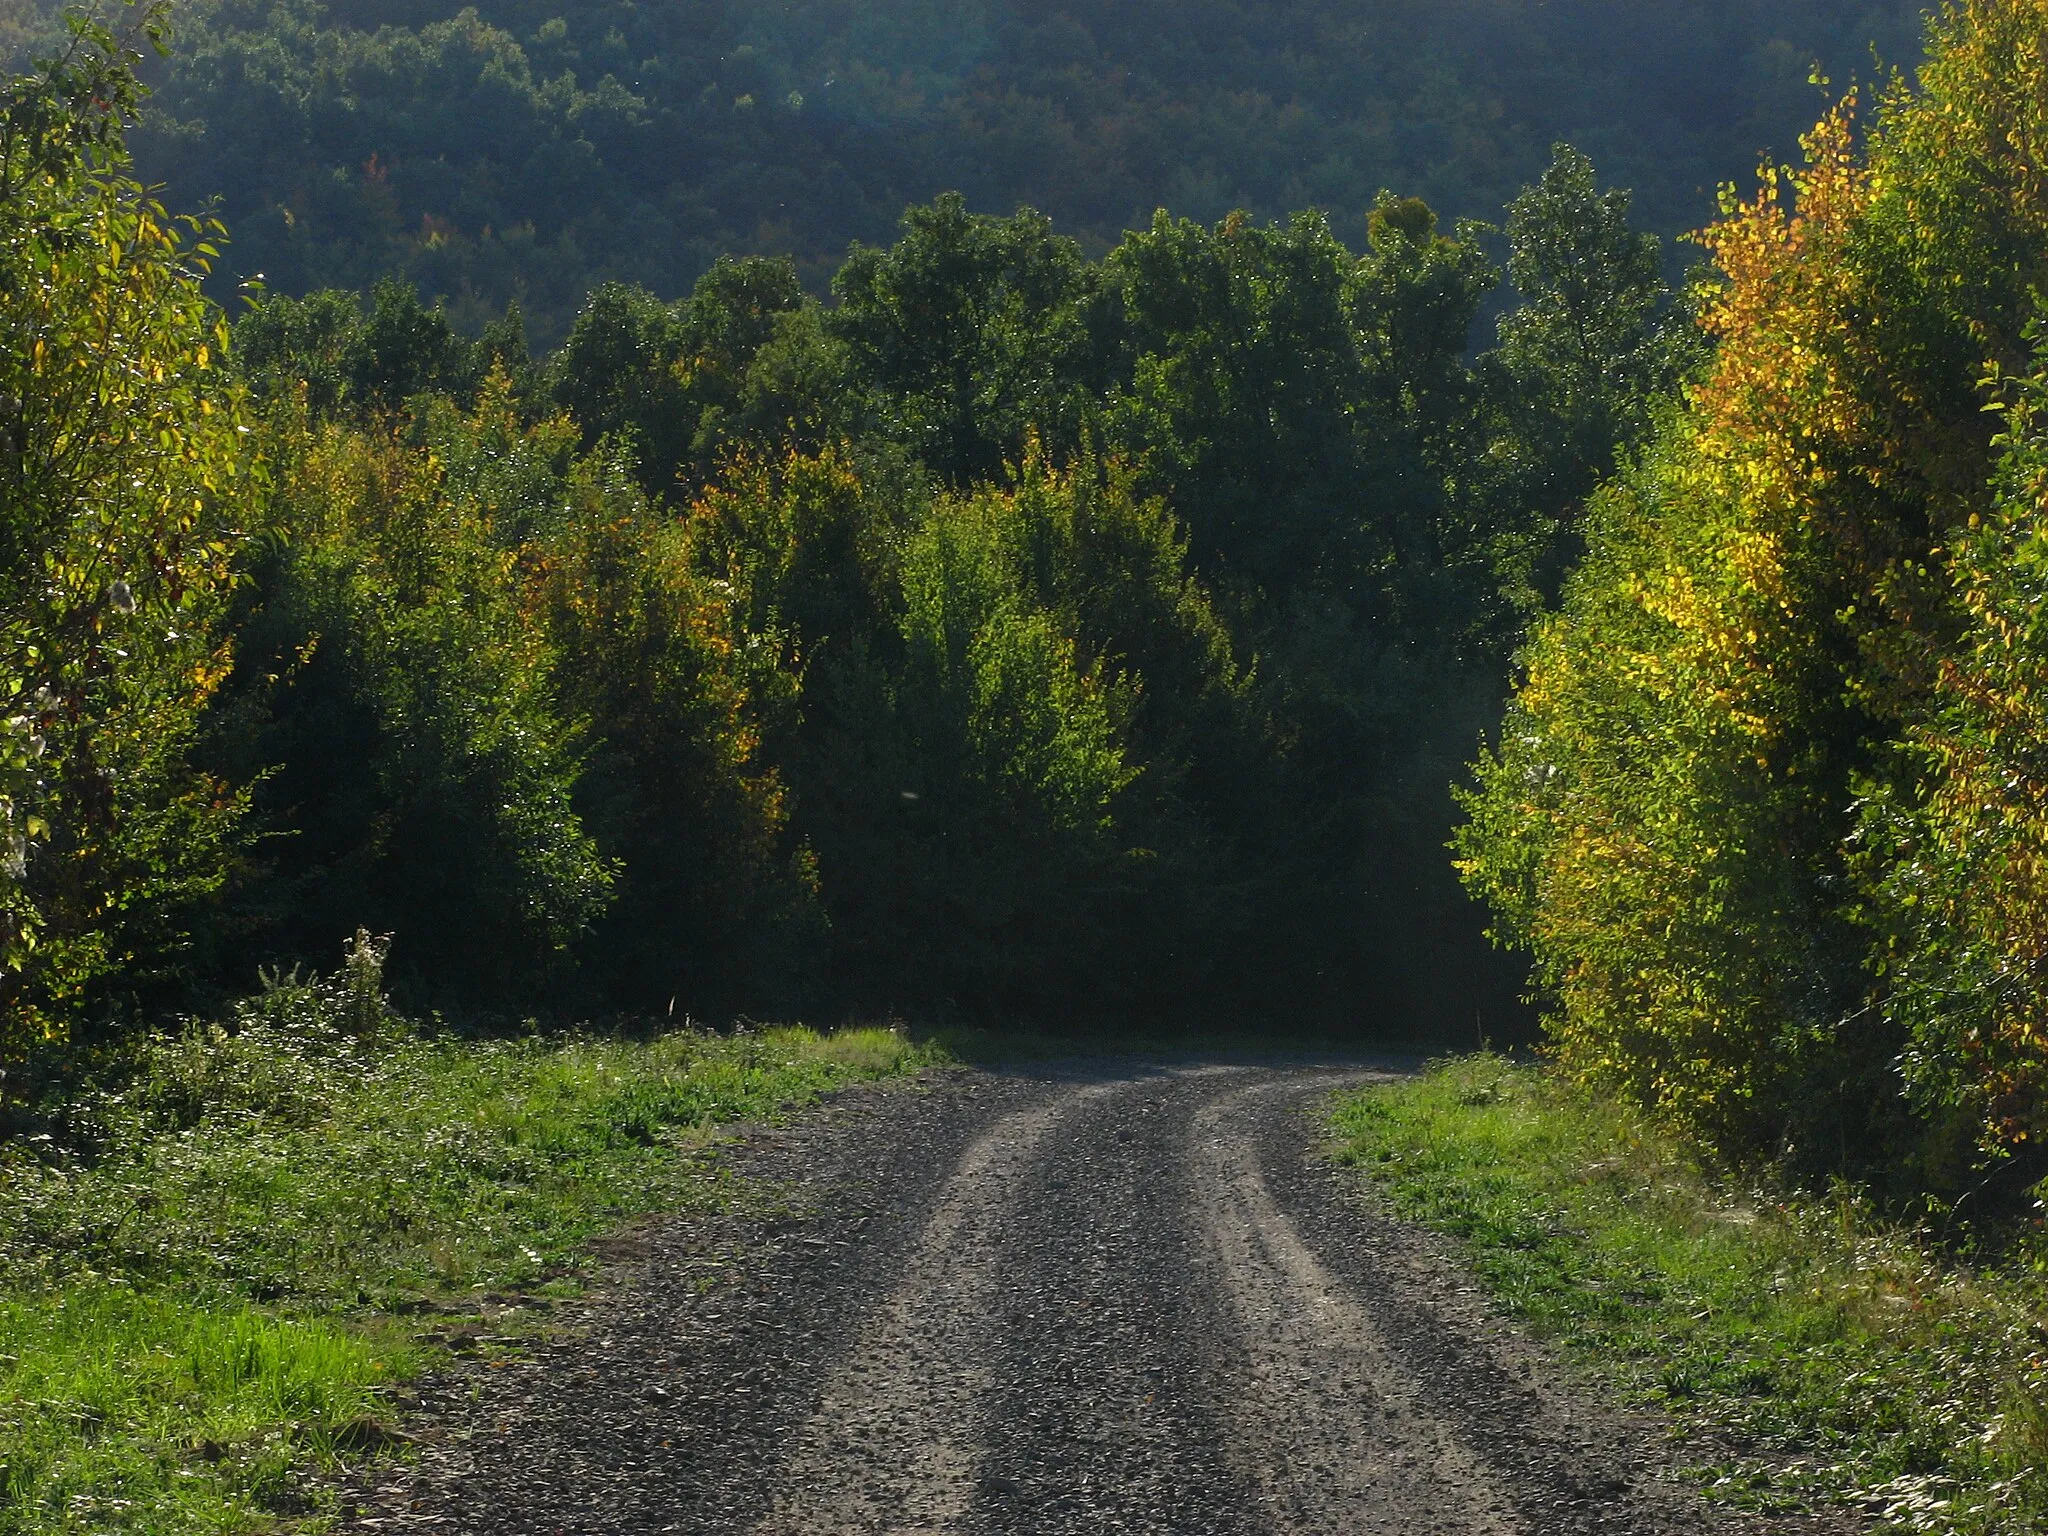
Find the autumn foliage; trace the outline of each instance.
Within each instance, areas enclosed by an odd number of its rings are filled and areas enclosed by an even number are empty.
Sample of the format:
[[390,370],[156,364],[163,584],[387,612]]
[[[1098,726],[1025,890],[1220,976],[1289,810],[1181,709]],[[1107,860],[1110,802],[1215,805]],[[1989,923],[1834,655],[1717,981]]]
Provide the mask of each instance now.
[[1639,461],[1596,498],[1590,551],[1558,612],[1536,626],[1497,753],[1484,759],[1459,846],[1468,883],[1492,900],[1503,931],[1532,947],[1556,999],[1555,1040],[1570,1069],[1669,1114],[1723,1149],[1835,1161],[1843,1154],[1939,1157],[1929,1141],[1961,1123],[1998,1142],[2037,1134],[2048,1062],[2040,1047],[2042,885],[2040,631],[2030,574],[2042,510],[2030,326],[2048,263],[2042,63],[2048,8],[2034,0],[1969,0],[1937,15],[1921,80],[1882,88],[1867,122],[1853,93],[1808,136],[1803,167],[1774,172],[1702,237],[1717,271],[1698,304],[1715,356]]
[[239,390],[224,365],[227,331],[220,312],[200,294],[219,228],[170,216],[127,174],[121,134],[136,95],[122,50],[160,35],[162,11],[139,14],[125,43],[97,25],[76,20],[64,51],[0,102],[0,1051],[60,1035],[85,998],[137,987],[180,965],[181,916],[210,898],[230,872],[243,797],[189,758],[202,711],[228,669],[218,621],[254,478]]

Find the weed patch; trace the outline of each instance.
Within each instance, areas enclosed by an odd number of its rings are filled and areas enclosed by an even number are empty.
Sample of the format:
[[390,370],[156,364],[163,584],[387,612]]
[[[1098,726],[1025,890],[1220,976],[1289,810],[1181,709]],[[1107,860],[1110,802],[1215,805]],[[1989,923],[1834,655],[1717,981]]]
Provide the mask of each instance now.
[[1850,1194],[1801,1201],[1729,1194],[1669,1142],[1613,1106],[1582,1097],[1539,1072],[1489,1056],[1438,1064],[1419,1078],[1349,1094],[1335,1117],[1341,1156],[1371,1176],[1401,1213],[1459,1238],[1487,1288],[1544,1335],[1699,1432],[1714,1464],[1695,1470],[1715,1494],[1764,1510],[1848,1502],[1895,1529],[1969,1536],[2039,1531],[2048,1512],[2048,1291],[2039,1255],[1976,1270],[1940,1255],[1916,1233],[1882,1221]]

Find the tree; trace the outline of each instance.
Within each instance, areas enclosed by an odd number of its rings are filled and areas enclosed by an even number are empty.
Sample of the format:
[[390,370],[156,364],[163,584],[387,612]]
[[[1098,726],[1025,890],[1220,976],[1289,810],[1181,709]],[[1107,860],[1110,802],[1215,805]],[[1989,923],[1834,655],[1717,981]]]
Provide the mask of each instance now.
[[[274,408],[266,424],[277,488],[241,594],[235,671],[210,721],[214,752],[239,782],[251,782],[265,848],[237,888],[235,955],[245,963],[284,963],[322,954],[356,926],[394,935],[393,974],[425,1000],[532,1007],[534,990],[568,978],[574,946],[609,904],[618,866],[575,812],[588,718],[557,691],[559,654],[531,589],[533,561],[521,535],[550,515],[573,429],[559,421],[525,434],[513,419],[502,374],[472,418],[445,401],[421,420],[307,423],[295,401]],[[473,440],[489,435],[495,452],[472,452]]]
[[1637,465],[1593,500],[1586,562],[1533,633],[1498,752],[1485,759],[1460,845],[1467,879],[1493,903],[1503,933],[1530,947],[1556,1006],[1554,1037],[1568,1067],[1669,1116],[1730,1156],[1780,1155],[1816,1168],[1950,1166],[1956,1107],[1967,1106],[1987,1139],[2033,1131],[2044,1066],[2031,1045],[2032,754],[2032,559],[2037,447],[2024,390],[1999,498],[1986,384],[2029,374],[2027,331],[2048,273],[2048,214],[2033,147],[2048,139],[2038,77],[2048,18],[2042,0],[1969,0],[1940,14],[1917,90],[1894,81],[1860,144],[1852,96],[1813,131],[1800,169],[1773,173],[1704,237],[1722,278],[1700,307],[1714,357]]
[[62,1033],[116,984],[131,992],[175,962],[190,910],[220,886],[238,847],[241,798],[189,761],[199,712],[225,671],[218,621],[251,489],[241,401],[223,366],[228,337],[220,314],[201,292],[218,227],[170,218],[128,175],[124,136],[140,101],[134,44],[161,45],[166,9],[142,8],[125,35],[73,16],[66,50],[9,84],[0,100],[0,721],[0,1053]]
[[573,467],[562,490],[568,516],[532,553],[546,570],[542,596],[556,655],[552,682],[559,710],[585,721],[587,746],[574,797],[579,816],[618,868],[615,895],[581,947],[582,969],[615,1004],[652,1011],[677,998],[700,1013],[743,1006],[796,1006],[809,994],[823,947],[814,856],[793,836],[786,783],[764,754],[764,735],[789,714],[797,684],[766,630],[745,629],[746,611],[732,585],[709,582],[699,567],[689,524],[649,501],[621,457],[593,454]]
[[832,282],[839,304],[827,323],[846,348],[854,381],[879,396],[889,429],[945,483],[956,488],[995,477],[1021,456],[1027,432],[1035,430],[1062,452],[1076,445],[1087,413],[1083,400],[1106,381],[1108,363],[1095,275],[1072,240],[1054,235],[1046,217],[1028,208],[1005,220],[971,215],[959,194],[945,194],[929,206],[906,210],[900,239],[887,250],[857,246]]
[[1508,582],[1532,600],[1555,601],[1563,577],[1583,552],[1580,510],[1593,487],[1614,470],[1617,454],[1644,440],[1656,402],[1665,398],[1699,351],[1688,315],[1671,313],[1658,239],[1630,228],[1630,193],[1619,189],[1600,192],[1592,162],[1569,144],[1559,144],[1540,182],[1524,191],[1508,207],[1509,279],[1523,302],[1500,319],[1498,344],[1482,369],[1497,425],[1471,478],[1499,542],[1497,559]]
[[642,483],[656,496],[685,495],[710,477],[730,438],[746,436],[751,425],[749,379],[758,355],[778,337],[783,318],[800,312],[807,303],[793,268],[785,260],[726,258],[717,261],[680,305],[664,305],[642,290],[607,283],[592,295],[551,367],[554,397],[582,426],[586,448],[607,437],[631,442]]
[[1915,798],[1902,785],[1874,784],[1858,826],[1865,868],[1878,884],[1876,906],[1885,942],[1876,962],[1906,1042],[1901,1060],[1907,1088],[1925,1112],[1961,1116],[1994,1146],[2015,1147],[2048,1137],[2048,774],[2048,542],[2041,515],[2048,498],[2048,346],[2037,320],[2035,364],[2010,384],[1995,504],[1950,536],[1950,561],[1964,620],[1935,673],[1933,707],[1910,732],[1905,753],[1919,780]]

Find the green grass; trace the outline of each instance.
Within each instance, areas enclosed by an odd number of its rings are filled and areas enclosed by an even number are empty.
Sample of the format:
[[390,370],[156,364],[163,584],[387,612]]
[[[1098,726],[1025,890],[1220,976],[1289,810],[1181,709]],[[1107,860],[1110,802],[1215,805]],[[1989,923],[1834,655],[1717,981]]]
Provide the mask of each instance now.
[[1335,1117],[1340,1155],[1372,1177],[1399,1211],[1460,1239],[1482,1283],[1540,1334],[1613,1379],[1628,1395],[1661,1403],[1686,1431],[1698,1475],[1716,1494],[1769,1510],[1843,1502],[1877,1515],[1893,1529],[1948,1533],[2034,1533],[2048,1527],[2048,1291],[2040,1247],[1993,1270],[1973,1270],[1937,1253],[1915,1233],[1881,1221],[1851,1194],[1802,1201],[1734,1194],[1703,1174],[1678,1148],[1615,1107],[1578,1094],[1538,1070],[1483,1056],[1437,1064],[1418,1078],[1347,1095]]
[[318,1528],[331,1504],[324,1476],[388,1443],[389,1389],[438,1357],[433,1335],[465,1311],[572,1291],[591,1237],[640,1213],[728,1201],[742,1194],[708,1155],[719,1126],[780,1115],[841,1084],[902,1073],[933,1058],[894,1031],[777,1029],[730,1037],[683,1031],[645,1040],[582,1036],[478,1043],[420,1039],[385,1022],[367,1040],[345,1028],[335,988],[287,988],[246,1009],[237,1029],[194,1029],[149,1048],[130,1082],[69,1106],[69,1146],[0,1144],[0,1536],[74,1532],[196,1533]]

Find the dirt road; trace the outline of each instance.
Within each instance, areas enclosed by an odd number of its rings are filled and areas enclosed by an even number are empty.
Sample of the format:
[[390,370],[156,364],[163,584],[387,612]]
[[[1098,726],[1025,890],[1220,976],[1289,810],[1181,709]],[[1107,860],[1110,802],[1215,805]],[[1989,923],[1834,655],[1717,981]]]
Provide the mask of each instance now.
[[1176,1536],[1423,1536],[1766,1529],[1713,1513],[1659,1475],[1659,1427],[1593,1406],[1487,1309],[1426,1237],[1373,1213],[1352,1176],[1319,1158],[1320,1110],[1332,1091],[1374,1075],[1358,1064],[1216,1065],[957,1073],[923,1087],[844,1095],[791,1131],[753,1139],[735,1155],[742,1174],[782,1181],[791,1209],[773,1217],[670,1220],[615,1250],[612,1281],[544,1346],[509,1362],[475,1363],[433,1383],[415,1406],[416,1457],[356,1491],[354,1529],[495,1533],[717,1533],[721,1536],[848,1536],[852,1533],[1172,1533]]

